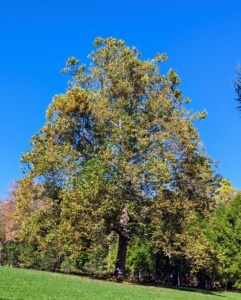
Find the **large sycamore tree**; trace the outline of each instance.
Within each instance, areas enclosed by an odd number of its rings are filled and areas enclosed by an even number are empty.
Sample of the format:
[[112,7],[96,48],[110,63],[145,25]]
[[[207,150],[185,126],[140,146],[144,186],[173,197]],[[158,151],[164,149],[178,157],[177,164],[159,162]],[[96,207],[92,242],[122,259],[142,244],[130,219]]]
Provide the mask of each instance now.
[[183,251],[188,234],[185,230],[197,218],[209,212],[213,202],[212,161],[206,154],[193,123],[197,119],[204,119],[205,112],[193,114],[183,107],[190,99],[183,99],[181,91],[177,88],[181,80],[172,68],[167,75],[160,75],[160,63],[166,62],[166,54],[157,54],[152,60],[141,60],[141,53],[134,47],[128,48],[122,40],[97,38],[94,42],[95,50],[88,57],[91,62],[88,68],[73,57],[69,59],[63,72],[72,76],[66,93],[55,96],[47,111],[47,121],[43,128],[31,140],[32,149],[22,156],[22,162],[27,164],[24,178],[19,181],[16,218],[20,225],[21,236],[37,243],[43,248],[49,245],[60,253],[63,249],[72,253],[88,248],[91,240],[115,232],[118,236],[118,248],[115,275],[124,276],[127,246],[132,236],[141,235],[149,237],[157,252],[160,247],[170,258]]

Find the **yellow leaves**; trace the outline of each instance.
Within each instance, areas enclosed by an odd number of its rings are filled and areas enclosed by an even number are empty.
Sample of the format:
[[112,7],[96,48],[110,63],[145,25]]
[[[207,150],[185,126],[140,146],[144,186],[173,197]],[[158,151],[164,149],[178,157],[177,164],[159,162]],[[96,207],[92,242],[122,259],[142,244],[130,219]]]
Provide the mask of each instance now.
[[205,110],[203,110],[200,114],[199,112],[198,119],[199,120],[205,119],[207,115],[207,111]]
[[220,183],[221,185],[220,187],[216,189],[216,193],[215,198],[216,202],[218,203],[222,202],[228,205],[237,193],[237,189],[233,188],[229,180],[224,178],[225,179],[222,179]]
[[50,122],[54,116],[55,116],[56,112],[63,112],[67,114],[72,113],[77,113],[75,114],[82,113],[88,111],[89,104],[88,103],[88,96],[86,91],[77,87],[68,90],[66,94],[64,95],[58,95],[53,98],[53,102],[52,103],[49,107],[47,111],[47,118]]
[[189,98],[185,98],[184,101],[185,104],[187,104],[191,102],[191,99]]

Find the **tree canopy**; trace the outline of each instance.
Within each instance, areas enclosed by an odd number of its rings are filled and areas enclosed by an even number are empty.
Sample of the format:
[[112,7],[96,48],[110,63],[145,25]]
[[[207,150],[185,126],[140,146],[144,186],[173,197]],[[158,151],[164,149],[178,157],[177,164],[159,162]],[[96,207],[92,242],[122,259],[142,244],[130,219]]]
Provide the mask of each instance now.
[[47,122],[31,140],[32,149],[22,156],[22,162],[27,164],[24,178],[20,180],[16,195],[17,207],[16,218],[20,225],[20,238],[37,243],[42,250],[51,244],[60,257],[64,250],[76,255],[83,249],[88,249],[92,241],[101,239],[113,232],[117,234],[119,243],[116,260],[115,275],[124,276],[127,246],[134,236],[147,236],[156,250],[161,249],[171,258],[184,252],[190,243],[187,241],[190,224],[195,224],[195,220],[207,215],[213,206],[214,200],[213,161],[206,153],[193,122],[205,118],[206,112],[193,113],[184,107],[191,99],[183,99],[182,93],[178,88],[180,80],[175,70],[170,69],[167,75],[160,75],[160,64],[166,61],[167,55],[158,53],[152,60],[141,60],[141,54],[136,47],[128,48],[122,40],[97,38],[94,42],[95,50],[89,55],[90,63],[88,68],[73,57],[68,59],[66,66],[62,72],[70,74],[71,78],[67,92],[54,97],[47,110]]

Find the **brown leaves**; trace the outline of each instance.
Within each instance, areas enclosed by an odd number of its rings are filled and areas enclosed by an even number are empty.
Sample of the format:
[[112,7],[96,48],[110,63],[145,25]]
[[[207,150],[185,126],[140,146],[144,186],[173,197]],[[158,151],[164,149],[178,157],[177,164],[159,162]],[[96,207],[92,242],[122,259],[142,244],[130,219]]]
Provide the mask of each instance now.
[[16,183],[11,183],[9,189],[7,193],[7,196],[1,204],[0,209],[0,216],[1,236],[1,240],[2,242],[6,242],[14,240],[17,236],[18,232],[18,225],[14,217],[14,215],[16,211],[16,190],[17,186]]

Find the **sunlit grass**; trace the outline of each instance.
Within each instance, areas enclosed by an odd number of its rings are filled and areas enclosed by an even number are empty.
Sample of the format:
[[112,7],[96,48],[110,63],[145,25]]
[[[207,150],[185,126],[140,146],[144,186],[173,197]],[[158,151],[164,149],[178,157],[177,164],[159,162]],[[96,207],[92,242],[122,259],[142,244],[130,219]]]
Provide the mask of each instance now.
[[61,274],[29,270],[1,267],[0,270],[0,300],[25,300],[29,299],[34,300],[53,299],[76,300],[74,299],[96,300],[96,299],[103,300],[130,300],[134,299],[143,300],[158,300],[166,299],[170,300],[174,299],[183,300],[193,299],[197,300],[206,299],[241,299],[241,294],[221,292],[214,292],[202,290],[185,291],[176,289],[143,286],[139,285],[122,284],[90,279],[85,277],[81,277]]

